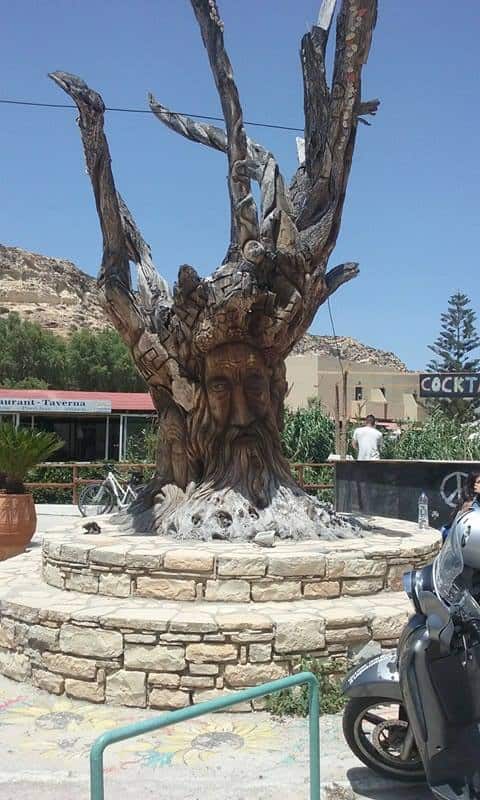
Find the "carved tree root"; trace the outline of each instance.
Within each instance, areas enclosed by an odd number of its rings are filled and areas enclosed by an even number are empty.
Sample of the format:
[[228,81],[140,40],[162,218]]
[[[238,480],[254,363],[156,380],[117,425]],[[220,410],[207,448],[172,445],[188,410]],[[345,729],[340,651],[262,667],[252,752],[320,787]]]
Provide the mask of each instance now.
[[114,521],[120,524],[124,533],[145,535],[154,531],[174,539],[200,541],[222,540],[231,542],[248,541],[270,547],[275,540],[329,540],[365,536],[360,524],[336,513],[331,505],[323,503],[305,493],[301,488],[293,484],[279,487],[267,509],[254,508],[250,500],[233,488],[212,491],[212,486],[197,486],[192,482],[184,492],[174,484],[165,485],[159,490],[153,483],[148,492],[148,501],[140,500],[127,512],[117,515]]

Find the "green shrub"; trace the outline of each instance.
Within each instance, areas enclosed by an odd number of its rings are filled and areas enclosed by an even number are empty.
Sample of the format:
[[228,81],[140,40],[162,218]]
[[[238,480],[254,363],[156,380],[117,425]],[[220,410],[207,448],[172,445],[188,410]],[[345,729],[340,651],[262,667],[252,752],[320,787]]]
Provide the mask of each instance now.
[[[285,455],[289,461],[303,463],[307,462],[314,463],[326,462],[329,454],[334,451],[335,431],[334,423],[317,400],[312,400],[307,407],[292,411],[287,410],[284,419],[284,426],[281,434],[283,450]],[[304,483],[333,483],[335,474],[334,470],[328,467],[305,467],[303,477]],[[334,502],[334,492],[330,489],[325,490],[307,490],[324,502]]]
[[[49,467],[38,467],[29,471],[26,482],[72,483],[72,468],[67,466],[63,467],[47,466]],[[50,488],[33,488],[31,492],[36,503],[72,504],[72,489]],[[106,462],[95,467],[89,467],[83,466],[78,468],[78,476],[83,479],[94,479],[103,480],[112,466],[121,482],[128,479],[129,473],[128,464],[125,464],[125,469],[117,469],[115,464]],[[142,483],[147,483],[153,475],[154,469],[143,469],[143,478]],[[80,484],[78,492],[83,488]]]
[[157,438],[157,422],[155,419],[151,421],[146,420],[145,425],[142,429],[129,436],[126,451],[126,461],[133,463],[155,463],[156,458]]
[[[72,467],[51,467],[37,467],[29,471],[27,478],[27,482],[66,483],[72,483]],[[68,504],[72,504],[72,489],[50,488],[33,488],[31,492],[36,503]],[[79,468],[79,477],[87,479],[103,479],[106,475],[107,469],[107,465],[98,467],[85,467]],[[80,485],[79,492],[83,488]]]
[[72,334],[66,342],[67,376],[68,387],[85,391],[102,391],[147,392],[147,387],[145,381],[136,370],[129,351],[116,330],[106,329],[98,332],[83,329]]
[[25,492],[24,482],[30,469],[45,460],[62,447],[64,443],[56,434],[24,428],[16,428],[9,422],[0,424],[0,474],[2,478],[1,488],[8,493],[21,494]]
[[44,384],[60,389],[65,387],[66,377],[66,345],[64,340],[59,336],[49,331],[45,331],[37,324],[21,319],[17,313],[12,312],[0,320],[0,385],[9,388],[39,388]]
[[284,453],[290,461],[319,463],[325,461],[334,449],[335,431],[335,424],[322,407],[319,401],[315,400],[309,402],[308,407],[299,409],[294,412],[287,410],[284,417],[284,424],[281,436]]
[[383,458],[406,459],[461,460],[480,460],[480,436],[472,433],[472,426],[468,424],[460,424],[456,420],[439,409],[435,409],[429,417],[422,423],[410,423],[397,439],[387,438],[382,453]]
[[136,369],[128,349],[117,332],[111,328],[97,332],[84,329],[74,333],[66,339],[52,332],[43,330],[39,324],[23,320],[13,312],[0,320],[0,385],[9,388],[48,388],[91,391],[145,392],[148,388]]
[[[341,691],[340,684],[343,677],[343,673],[336,673],[334,678],[332,674],[333,664],[315,659],[304,658],[299,661],[298,672],[304,671],[313,673],[319,681],[320,699],[320,714],[335,714],[345,706],[345,699]],[[307,684],[284,690],[267,696],[266,709],[275,716],[297,716],[304,717],[308,716],[308,686]]]

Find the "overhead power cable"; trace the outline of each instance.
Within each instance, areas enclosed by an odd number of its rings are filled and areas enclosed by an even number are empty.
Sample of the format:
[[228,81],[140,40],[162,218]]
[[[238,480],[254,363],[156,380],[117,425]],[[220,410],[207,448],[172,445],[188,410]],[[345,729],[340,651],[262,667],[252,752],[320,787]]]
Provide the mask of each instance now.
[[344,368],[342,359],[340,353],[340,349],[334,323],[332,311],[330,302],[330,298],[328,296],[327,300],[327,304],[331,325],[338,359],[342,376],[343,378],[344,372]]
[[[64,108],[77,110],[76,106],[72,104],[48,103],[20,100],[0,99],[0,104],[26,106],[32,107],[64,109]],[[244,120],[245,125],[295,132],[304,133],[304,129],[290,126],[260,122],[256,122]],[[221,117],[194,114],[182,112],[170,111],[164,112],[173,115],[179,114],[183,116],[187,116],[195,119],[220,122],[224,124],[224,119]],[[149,109],[121,108],[120,107],[106,107],[105,110],[115,112],[139,114],[153,114],[154,112]]]

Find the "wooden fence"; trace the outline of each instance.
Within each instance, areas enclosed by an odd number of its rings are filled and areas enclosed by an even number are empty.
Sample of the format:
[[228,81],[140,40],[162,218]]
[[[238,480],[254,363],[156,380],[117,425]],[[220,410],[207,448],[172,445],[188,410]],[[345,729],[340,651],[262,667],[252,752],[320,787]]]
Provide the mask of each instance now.
[[142,471],[146,469],[153,469],[156,465],[147,463],[136,463],[120,462],[110,465],[100,462],[54,462],[39,464],[35,469],[71,469],[72,473],[71,481],[61,482],[46,482],[38,481],[25,483],[26,487],[34,489],[36,488],[68,490],[72,490],[72,500],[73,504],[77,504],[80,490],[83,485],[94,483],[98,483],[101,479],[100,477],[92,478],[83,478],[79,475],[81,470],[92,469],[103,469],[105,476],[108,470],[113,467],[115,471],[123,472],[141,469]]
[[[155,464],[149,463],[139,463],[117,462],[113,465],[108,465],[102,462],[53,462],[38,465],[37,469],[71,469],[71,480],[64,482],[51,482],[45,481],[25,482],[27,487],[33,489],[49,489],[72,490],[72,504],[78,504],[79,492],[82,486],[91,483],[98,483],[101,478],[87,478],[81,477],[81,470],[103,469],[104,475],[112,467],[121,473],[137,470],[151,470],[155,468]],[[305,478],[305,470],[310,469],[316,469],[325,468],[334,469],[334,464],[330,462],[320,463],[291,463],[291,467],[298,484],[306,491],[327,490],[335,488],[333,481],[328,483],[315,483],[307,482]]]

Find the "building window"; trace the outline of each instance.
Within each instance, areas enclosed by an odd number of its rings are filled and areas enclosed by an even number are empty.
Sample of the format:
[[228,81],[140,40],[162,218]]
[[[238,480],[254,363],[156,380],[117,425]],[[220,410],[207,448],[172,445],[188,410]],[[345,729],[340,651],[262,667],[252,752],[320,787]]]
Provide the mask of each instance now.
[[355,401],[359,401],[363,400],[363,389],[361,385],[355,387]]
[[383,387],[380,387],[380,391],[381,391],[385,399],[386,399],[386,391],[385,387],[381,386]]
[[64,443],[62,448],[53,455],[52,461],[72,460],[77,461],[102,461],[105,457],[106,418],[86,417],[53,417],[40,415],[35,418],[35,425],[37,429],[54,433],[62,439]]

